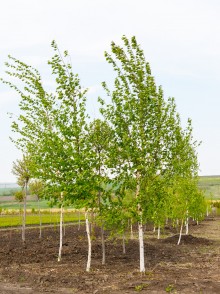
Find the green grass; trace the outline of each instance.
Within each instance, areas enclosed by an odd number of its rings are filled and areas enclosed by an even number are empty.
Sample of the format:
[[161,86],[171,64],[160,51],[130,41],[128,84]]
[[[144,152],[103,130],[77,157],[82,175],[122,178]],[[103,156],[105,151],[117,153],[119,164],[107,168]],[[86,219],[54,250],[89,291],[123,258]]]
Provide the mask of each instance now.
[[[22,220],[22,216],[18,215],[11,215],[7,214],[9,215],[0,215],[0,227],[12,227],[21,226]],[[47,214],[42,214],[42,224],[51,224],[55,225],[59,224],[60,215],[59,213],[55,213],[49,214],[51,213],[45,213]],[[64,223],[71,222],[78,222],[79,218],[78,212],[64,212]],[[26,225],[39,225],[39,215],[29,214],[27,214],[26,219]],[[80,213],[80,220],[84,220],[84,215]]]
[[220,199],[220,176],[201,176],[203,177],[199,177],[199,182],[198,184],[199,188],[205,192],[205,196],[210,199],[216,200]]
[[[5,209],[18,209],[20,208],[20,204],[18,202],[12,201],[2,201],[1,203],[1,196],[0,199],[0,208]],[[33,208],[37,210],[38,209],[38,205],[37,201],[27,201],[27,209],[31,209]],[[43,209],[48,209],[49,207],[48,202],[47,200],[44,200],[40,201],[40,208]],[[22,202],[21,204],[21,208],[23,206]]]

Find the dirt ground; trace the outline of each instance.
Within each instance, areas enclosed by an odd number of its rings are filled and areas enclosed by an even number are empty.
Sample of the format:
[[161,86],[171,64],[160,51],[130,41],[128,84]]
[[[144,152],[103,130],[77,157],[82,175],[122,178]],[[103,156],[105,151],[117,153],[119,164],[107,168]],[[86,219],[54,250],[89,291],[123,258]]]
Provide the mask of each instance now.
[[57,259],[59,243],[59,228],[52,227],[43,229],[42,240],[38,238],[39,233],[38,229],[27,229],[26,236],[26,245],[22,246],[20,230],[0,230],[0,294],[19,293],[75,293],[79,294],[88,293],[94,294],[109,293],[162,293],[220,293],[220,218],[215,217],[207,219],[198,225],[192,224],[188,236],[183,236],[181,244],[177,246],[178,235],[168,228],[162,232],[162,238],[158,241],[156,234],[149,230],[145,231],[145,257],[146,275],[139,274],[139,249],[137,240],[126,240],[126,254],[122,254],[122,239],[108,239],[106,243],[106,265],[101,264],[102,255],[100,238],[98,236],[93,240],[92,249],[92,269],[88,274],[85,270],[87,259],[87,240],[84,226],[79,231],[77,225],[70,225],[66,227],[66,233],[64,239],[62,259],[58,264]]

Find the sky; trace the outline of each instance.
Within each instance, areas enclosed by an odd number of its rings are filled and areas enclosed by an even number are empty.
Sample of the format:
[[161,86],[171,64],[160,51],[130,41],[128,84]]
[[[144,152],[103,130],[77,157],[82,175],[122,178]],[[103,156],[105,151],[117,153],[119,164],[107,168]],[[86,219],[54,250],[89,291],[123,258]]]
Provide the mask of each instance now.
[[[50,89],[54,83],[47,62],[53,54],[51,43],[54,39],[62,52],[67,49],[71,57],[74,73],[78,73],[83,87],[89,88],[88,99],[88,111],[91,117],[98,117],[97,97],[103,94],[101,82],[105,81],[110,84],[113,80],[113,71],[111,67],[105,60],[104,51],[110,52],[111,40],[120,45],[122,34],[128,37],[135,36],[144,51],[146,59],[149,63],[157,85],[163,87],[165,100],[169,97],[175,97],[177,110],[180,114],[183,126],[190,117],[192,121],[194,138],[202,143],[198,150],[198,157],[200,165],[199,175],[220,175],[220,16],[220,0],[214,0],[87,0],[40,0],[36,1],[24,0],[9,0],[0,2],[0,77],[5,77],[5,63],[9,54],[37,68],[42,75],[43,84]],[[21,158],[21,154],[9,138],[15,136],[11,131],[11,123],[10,112],[15,118],[19,113],[19,96],[6,85],[0,84],[0,182],[16,182],[16,178],[11,172],[13,162]]]

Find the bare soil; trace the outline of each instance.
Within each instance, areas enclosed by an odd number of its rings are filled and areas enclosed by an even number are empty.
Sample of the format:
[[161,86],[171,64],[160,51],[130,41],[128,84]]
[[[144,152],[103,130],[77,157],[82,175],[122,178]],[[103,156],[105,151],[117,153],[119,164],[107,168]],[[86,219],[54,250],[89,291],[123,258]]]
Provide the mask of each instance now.
[[126,254],[122,254],[122,240],[107,238],[106,245],[106,265],[101,265],[102,254],[100,236],[97,228],[92,243],[92,268],[90,273],[85,272],[87,257],[87,237],[83,226],[78,230],[78,225],[70,225],[66,226],[61,263],[57,261],[59,242],[59,229],[54,227],[44,228],[41,240],[38,229],[27,229],[25,247],[22,243],[20,230],[0,230],[0,294],[19,293],[75,293],[79,294],[90,293],[94,294],[121,293],[188,293],[220,293],[220,217],[208,218],[199,225],[191,224],[189,236],[183,235],[181,244],[177,247],[178,235],[176,231],[167,227],[162,233],[160,241],[150,227],[145,231],[145,261],[146,271],[145,275],[139,273],[139,249],[138,240],[126,240]]

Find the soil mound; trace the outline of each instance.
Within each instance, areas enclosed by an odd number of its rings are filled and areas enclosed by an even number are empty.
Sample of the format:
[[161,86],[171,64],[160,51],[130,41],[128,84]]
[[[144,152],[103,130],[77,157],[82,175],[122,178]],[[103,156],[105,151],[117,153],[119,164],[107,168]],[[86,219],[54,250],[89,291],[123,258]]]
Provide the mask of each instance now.
[[[211,245],[212,243],[212,241],[208,240],[208,239],[196,237],[191,235],[182,235],[180,244],[185,244],[202,245]],[[161,240],[162,243],[171,244],[177,244],[179,238],[179,234],[172,236],[165,239]]]

